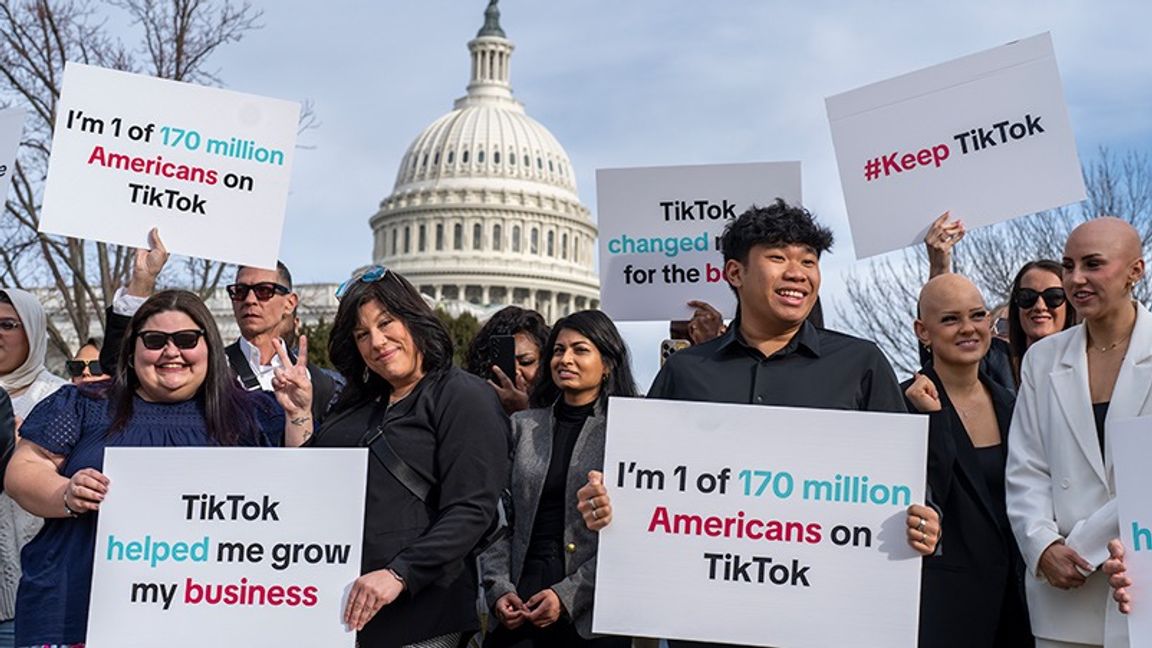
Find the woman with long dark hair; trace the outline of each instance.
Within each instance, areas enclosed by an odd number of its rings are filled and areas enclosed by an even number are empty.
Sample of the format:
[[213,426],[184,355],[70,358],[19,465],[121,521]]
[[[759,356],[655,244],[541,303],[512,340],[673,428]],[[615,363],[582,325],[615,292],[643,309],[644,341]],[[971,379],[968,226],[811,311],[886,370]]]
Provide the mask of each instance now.
[[[496,312],[477,333],[467,350],[465,367],[468,372],[488,380],[497,393],[508,415],[526,409],[529,405],[529,394],[540,376],[543,350],[549,334],[549,329],[542,315],[535,311],[513,306],[508,306]],[[515,345],[515,374],[507,377],[499,367],[493,365],[493,336],[513,336]]]
[[1018,387],[1020,382],[1020,369],[1024,353],[1036,341],[1069,328],[1077,323],[1077,316],[1074,308],[1069,304],[1062,284],[1063,268],[1060,263],[1052,260],[1042,259],[1026,263],[1018,272],[1011,287],[1008,313],[1010,354],[1013,376]]
[[550,361],[531,397],[535,408],[513,415],[514,458],[510,484],[515,514],[513,530],[481,555],[484,590],[496,624],[484,646],[508,647],[595,646],[602,648],[630,645],[630,639],[615,637],[593,638],[590,632],[598,537],[585,526],[576,506],[576,493],[590,470],[602,470],[608,397],[637,395],[627,348],[612,321],[600,311],[578,311],[556,322],[546,345]]
[[448,331],[408,281],[380,266],[371,267],[344,283],[337,292],[340,303],[330,336],[329,356],[348,384],[315,435],[310,425],[311,389],[303,366],[287,366],[276,373],[277,396],[290,422],[301,422],[288,430],[287,446],[369,447],[371,451],[367,480],[362,569],[349,594],[343,620],[357,632],[360,648],[390,648],[399,646],[448,647],[463,644],[479,626],[475,603],[478,583],[473,555],[495,520],[500,493],[509,464],[508,421],[493,390],[483,380],[452,366],[453,346]]
[[24,571],[17,597],[16,646],[81,646],[85,640],[97,519],[97,513],[110,488],[108,479],[101,473],[106,446],[276,446],[284,432],[284,419],[272,399],[257,392],[243,392],[231,374],[217,326],[202,301],[191,292],[168,290],[149,298],[133,317],[119,353],[115,380],[83,387],[65,386],[38,405],[22,425],[21,439],[8,468],[5,483],[7,492],[26,510],[47,520],[41,532],[27,545],[22,555]]

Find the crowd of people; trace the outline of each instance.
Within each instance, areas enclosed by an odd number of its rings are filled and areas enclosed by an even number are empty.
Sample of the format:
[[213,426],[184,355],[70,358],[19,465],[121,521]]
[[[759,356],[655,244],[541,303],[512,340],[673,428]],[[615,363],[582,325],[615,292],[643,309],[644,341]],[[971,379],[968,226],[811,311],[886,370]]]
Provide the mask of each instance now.
[[[820,261],[834,239],[805,209],[781,201],[751,208],[729,223],[721,239],[724,277],[738,298],[738,315],[728,324],[709,303],[691,302],[696,314],[685,328],[691,346],[670,356],[647,391],[637,388],[627,347],[612,320],[600,311],[577,311],[551,324],[535,311],[510,306],[492,316],[470,344],[465,368],[453,366],[453,340],[428,303],[405,278],[379,265],[362,269],[338,288],[339,305],[326,350],[334,370],[308,363],[308,339],[294,336],[298,300],[288,268],[240,267],[228,289],[241,337],[227,346],[205,304],[191,292],[155,289],[168,255],[156,231],[107,311],[104,341],[89,340],[67,364],[72,386],[45,369],[46,323],[42,306],[25,290],[0,288],[0,439],[5,445],[4,493],[0,497],[0,648],[85,645],[97,512],[116,487],[102,472],[104,448],[114,446],[368,447],[369,451],[361,576],[350,586],[342,619],[363,648],[484,646],[629,646],[632,638],[594,635],[592,623],[599,530],[613,522],[611,490],[601,476],[610,396],[921,414],[928,416],[927,500],[907,507],[906,543],[923,556],[919,646],[971,648],[1125,646],[1131,583],[1118,535],[1108,422],[1151,413],[1152,316],[1131,293],[1144,274],[1141,238],[1129,224],[1112,216],[1089,220],[1071,232],[1060,261],[1037,259],[1018,269],[1000,325],[977,286],[952,270],[951,254],[965,227],[944,213],[927,231],[931,277],[920,291],[914,328],[924,367],[902,385],[877,344],[825,328],[819,313]],[[496,363],[497,338],[514,347],[512,365]],[[670,639],[672,647],[714,645]]]

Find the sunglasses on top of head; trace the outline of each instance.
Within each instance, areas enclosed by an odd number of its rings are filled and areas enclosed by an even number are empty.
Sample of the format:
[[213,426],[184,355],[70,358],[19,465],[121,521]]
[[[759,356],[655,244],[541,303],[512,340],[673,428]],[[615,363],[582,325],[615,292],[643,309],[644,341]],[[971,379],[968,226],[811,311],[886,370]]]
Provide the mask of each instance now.
[[372,283],[382,280],[389,272],[388,268],[382,265],[374,265],[363,269],[353,274],[353,276],[340,284],[337,289],[335,295],[337,299],[341,299],[358,283]]
[[170,339],[178,349],[191,349],[197,346],[201,337],[205,336],[205,331],[201,330],[190,329],[172,332],[152,331],[141,331],[137,336],[147,350],[159,350],[165,348]]
[[1041,297],[1049,309],[1055,309],[1062,305],[1066,302],[1066,294],[1063,288],[1059,287],[1052,287],[1040,292],[1026,288],[1022,288],[1017,291],[1014,297],[1014,301],[1017,306],[1024,309],[1032,308]]
[[67,360],[66,365],[67,371],[71,377],[79,377],[83,375],[86,368],[92,376],[103,375],[104,373],[99,360],[81,361],[83,360]]
[[255,284],[246,284],[236,283],[226,286],[227,293],[232,301],[245,301],[250,291],[255,293],[257,300],[262,302],[267,301],[276,295],[288,295],[291,291],[289,288],[281,284],[270,282],[263,282]]

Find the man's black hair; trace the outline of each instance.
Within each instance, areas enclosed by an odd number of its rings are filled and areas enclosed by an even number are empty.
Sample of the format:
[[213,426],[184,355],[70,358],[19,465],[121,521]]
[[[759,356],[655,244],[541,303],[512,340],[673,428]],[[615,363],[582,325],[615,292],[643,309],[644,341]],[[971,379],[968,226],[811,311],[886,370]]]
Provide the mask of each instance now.
[[[293,282],[291,273],[285,264],[281,261],[277,259],[276,270],[280,283],[290,290],[293,290]],[[240,271],[246,268],[261,269],[254,266],[238,265],[236,271],[238,276]]]
[[833,234],[831,230],[818,224],[810,212],[802,207],[788,205],[782,198],[778,198],[768,207],[753,205],[725,228],[721,241],[724,260],[734,259],[743,264],[747,263],[750,249],[755,245],[784,246],[796,244],[812,248],[818,256],[830,249],[833,243]]

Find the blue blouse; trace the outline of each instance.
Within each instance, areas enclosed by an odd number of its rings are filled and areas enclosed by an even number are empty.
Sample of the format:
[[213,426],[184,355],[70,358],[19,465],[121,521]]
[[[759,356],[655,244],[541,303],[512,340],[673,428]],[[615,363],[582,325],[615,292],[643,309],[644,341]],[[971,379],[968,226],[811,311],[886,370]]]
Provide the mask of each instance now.
[[[101,394],[67,385],[37,405],[20,428],[21,437],[52,453],[66,456],[59,473],[67,478],[83,468],[103,469],[104,448],[111,446],[153,447],[214,446],[207,434],[202,404],[197,399],[176,403],[152,403],[135,396],[132,415],[124,428],[109,436],[111,402]],[[48,518],[39,534],[28,543],[20,554],[23,570],[16,601],[16,645],[73,644],[85,642],[98,514],[90,513],[74,518]],[[250,413],[258,428],[240,441],[240,445],[252,446],[280,445],[284,426],[283,412],[271,396],[263,392],[246,392]]]

